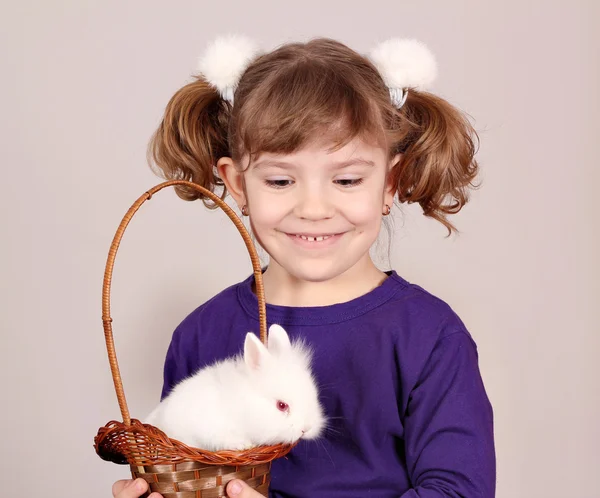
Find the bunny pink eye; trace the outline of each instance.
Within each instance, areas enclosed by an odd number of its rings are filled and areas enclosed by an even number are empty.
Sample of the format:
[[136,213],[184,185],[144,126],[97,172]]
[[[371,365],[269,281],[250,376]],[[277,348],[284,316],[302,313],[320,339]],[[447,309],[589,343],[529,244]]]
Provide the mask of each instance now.
[[285,412],[289,410],[289,405],[286,403],[282,401],[277,401],[277,407],[280,411]]

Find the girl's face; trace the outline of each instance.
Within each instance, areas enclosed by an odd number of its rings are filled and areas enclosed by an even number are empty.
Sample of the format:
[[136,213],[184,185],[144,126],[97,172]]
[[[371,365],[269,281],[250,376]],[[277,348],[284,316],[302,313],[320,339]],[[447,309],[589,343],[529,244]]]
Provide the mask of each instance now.
[[[278,265],[293,278],[313,282],[329,280],[355,267],[358,271],[370,262],[369,249],[377,238],[386,204],[392,206],[394,191],[386,184],[387,172],[400,157],[388,162],[385,150],[356,139],[337,151],[328,153],[329,144],[313,144],[295,153],[283,155],[264,153],[242,173],[236,168],[228,157],[219,161],[219,170],[231,193],[240,206],[246,205],[253,231],[258,241],[271,257],[270,266]],[[242,160],[247,164],[247,157]]]

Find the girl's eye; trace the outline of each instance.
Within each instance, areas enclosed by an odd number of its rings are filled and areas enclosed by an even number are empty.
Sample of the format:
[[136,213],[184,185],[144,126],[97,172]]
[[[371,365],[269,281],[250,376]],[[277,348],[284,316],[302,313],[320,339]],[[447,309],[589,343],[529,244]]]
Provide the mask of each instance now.
[[346,179],[340,179],[336,180],[337,184],[343,187],[351,187],[359,185],[363,182],[363,178],[344,178]]
[[277,407],[280,411],[285,412],[287,412],[289,409],[289,405],[286,403],[282,401],[277,401]]
[[268,179],[264,182],[269,186],[275,188],[284,188],[292,184],[293,182],[292,180],[286,179]]

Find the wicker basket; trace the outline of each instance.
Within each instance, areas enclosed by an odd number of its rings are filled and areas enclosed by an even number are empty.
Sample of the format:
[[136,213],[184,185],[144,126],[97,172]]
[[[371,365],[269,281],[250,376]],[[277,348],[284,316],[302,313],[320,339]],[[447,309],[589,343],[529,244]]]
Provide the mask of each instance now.
[[266,310],[260,262],[250,236],[239,218],[231,208],[216,195],[196,184],[181,180],[175,180],[159,184],[142,195],[127,212],[118,228],[110,248],[104,275],[102,302],[102,317],[108,356],[112,375],[123,422],[112,421],[100,429],[94,441],[95,450],[102,459],[121,464],[129,464],[133,478],[141,477],[149,483],[151,492],[159,492],[166,498],[211,498],[224,497],[226,484],[233,479],[240,479],[267,497],[272,460],[284,456],[292,449],[293,445],[284,444],[254,448],[242,451],[224,451],[212,452],[190,447],[176,440],[170,439],[160,429],[131,418],[125,397],[114,346],[110,313],[110,288],[115,257],[123,234],[131,219],[138,209],[157,192],[168,186],[183,185],[196,190],[216,203],[231,219],[244,239],[252,262],[258,299],[261,341],[266,345],[267,335]]

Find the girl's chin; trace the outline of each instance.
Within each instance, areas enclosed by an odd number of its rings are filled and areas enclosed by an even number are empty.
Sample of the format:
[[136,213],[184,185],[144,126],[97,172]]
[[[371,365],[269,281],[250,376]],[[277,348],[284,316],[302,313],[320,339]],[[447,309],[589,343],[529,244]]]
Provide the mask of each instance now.
[[346,268],[340,267],[339,262],[339,258],[315,259],[293,258],[289,253],[281,258],[277,258],[277,273],[287,275],[287,278],[304,282],[318,283],[328,281],[337,277],[345,272]]

